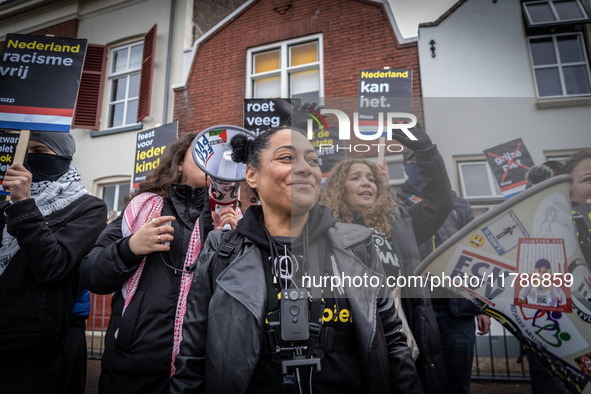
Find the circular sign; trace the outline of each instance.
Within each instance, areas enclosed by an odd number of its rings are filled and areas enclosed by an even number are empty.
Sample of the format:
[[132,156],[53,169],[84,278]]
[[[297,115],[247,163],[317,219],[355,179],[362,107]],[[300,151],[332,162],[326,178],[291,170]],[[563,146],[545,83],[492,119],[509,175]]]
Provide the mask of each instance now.
[[192,157],[199,168],[211,177],[221,181],[230,182],[240,182],[245,180],[245,175],[246,165],[243,163],[235,163],[231,158],[232,150],[229,143],[234,136],[240,134],[245,134],[248,138],[253,139],[257,136],[252,132],[236,126],[224,125],[219,125],[205,129],[196,136],[191,147]]

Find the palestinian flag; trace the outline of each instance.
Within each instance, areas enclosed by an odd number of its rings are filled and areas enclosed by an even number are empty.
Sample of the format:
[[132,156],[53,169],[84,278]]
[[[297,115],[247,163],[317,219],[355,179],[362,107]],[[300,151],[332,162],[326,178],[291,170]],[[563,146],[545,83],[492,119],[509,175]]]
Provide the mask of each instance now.
[[208,135],[210,143],[211,146],[222,143],[227,143],[228,139],[227,137],[227,133],[226,129],[222,129],[220,130],[215,130],[209,131]]

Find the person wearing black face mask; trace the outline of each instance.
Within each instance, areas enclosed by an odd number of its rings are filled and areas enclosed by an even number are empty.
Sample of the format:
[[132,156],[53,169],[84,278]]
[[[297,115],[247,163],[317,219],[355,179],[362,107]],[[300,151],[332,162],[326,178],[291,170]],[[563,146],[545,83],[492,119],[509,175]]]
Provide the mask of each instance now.
[[32,132],[27,149],[27,165],[14,164],[7,169],[2,185],[11,195],[11,201],[0,204],[1,245],[0,250],[0,385],[3,393],[47,393],[66,392],[59,382],[61,366],[66,361],[61,352],[66,341],[82,344],[80,340],[70,341],[70,326],[74,304],[80,292],[79,266],[82,259],[89,251],[105,225],[107,209],[103,201],[90,195],[81,183],[76,168],[70,165],[76,147],[71,134],[52,132]]

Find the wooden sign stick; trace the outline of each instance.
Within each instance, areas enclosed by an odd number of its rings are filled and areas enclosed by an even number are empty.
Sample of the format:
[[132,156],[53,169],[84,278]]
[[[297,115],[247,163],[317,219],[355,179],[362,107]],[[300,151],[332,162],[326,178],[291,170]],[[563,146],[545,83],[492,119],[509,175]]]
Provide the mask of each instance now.
[[23,164],[25,156],[27,152],[27,148],[30,136],[30,130],[21,130],[19,139],[14,158],[13,164],[19,163],[17,164]]

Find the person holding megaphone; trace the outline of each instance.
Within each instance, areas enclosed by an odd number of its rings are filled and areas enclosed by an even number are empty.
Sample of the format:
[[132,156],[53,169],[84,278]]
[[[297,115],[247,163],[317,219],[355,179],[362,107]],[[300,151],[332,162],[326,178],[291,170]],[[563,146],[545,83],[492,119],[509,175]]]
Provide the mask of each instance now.
[[[212,232],[200,256],[188,300],[180,353],[176,359],[177,372],[172,378],[171,393],[269,393],[274,392],[339,393],[424,393],[389,289],[384,287],[319,284],[318,280],[326,275],[336,277],[340,275],[383,278],[384,274],[371,241],[372,230],[357,225],[338,223],[330,214],[329,208],[317,204],[322,176],[317,152],[300,130],[290,127],[272,129],[251,140],[240,134],[231,140],[233,161],[247,164],[246,181],[260,199],[261,205],[250,206],[235,230]],[[313,276],[313,283],[305,279],[306,274]]]
[[182,337],[181,329],[185,311],[185,301],[191,287],[192,270],[190,266],[195,262],[208,235],[213,220],[216,228],[227,224],[235,228],[239,218],[231,206],[225,207],[218,214],[211,212],[205,174],[198,168],[191,154],[191,146],[197,134],[189,133],[182,136],[167,149],[158,167],[140,186],[120,217],[108,225],[97,241],[93,250],[83,261],[81,269],[83,283],[91,291],[98,294],[113,293],[112,312],[106,336],[99,387],[99,393],[168,393],[170,376],[174,373],[174,362]]

